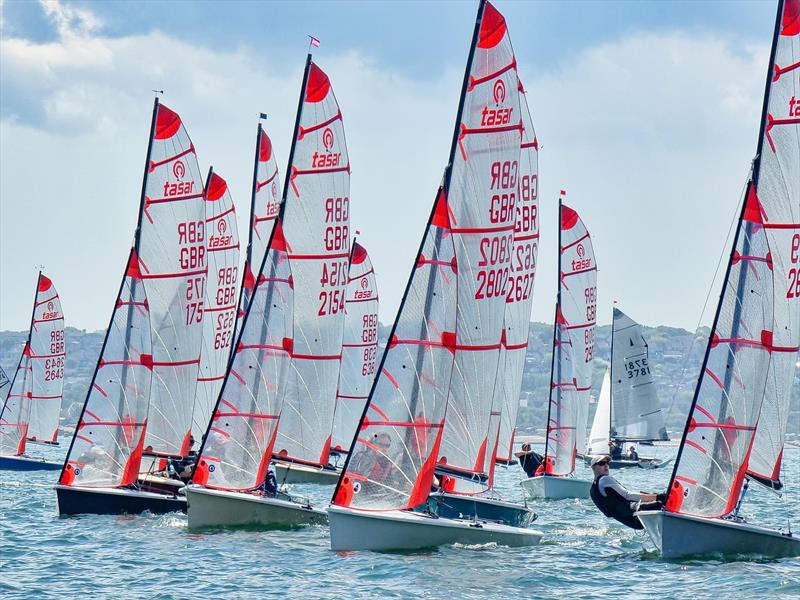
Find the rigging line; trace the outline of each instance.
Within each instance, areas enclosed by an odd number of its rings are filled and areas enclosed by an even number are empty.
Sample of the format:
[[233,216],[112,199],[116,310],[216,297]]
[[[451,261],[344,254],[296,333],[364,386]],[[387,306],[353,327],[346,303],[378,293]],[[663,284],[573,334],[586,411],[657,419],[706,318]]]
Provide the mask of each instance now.
[[720,270],[729,247],[729,242],[732,233],[737,223],[737,218],[741,210],[741,204],[744,200],[747,188],[752,175],[752,165],[751,170],[740,193],[740,200],[734,209],[732,218],[717,264],[715,271],[710,283],[706,297],[687,351],[685,351],[682,365],[679,374],[678,384],[674,385],[675,379],[674,375],[670,382],[673,386],[673,393],[665,417],[665,424],[669,423],[675,406],[678,394],[683,388],[688,364],[698,340],[705,340],[705,336],[699,335],[700,328]]

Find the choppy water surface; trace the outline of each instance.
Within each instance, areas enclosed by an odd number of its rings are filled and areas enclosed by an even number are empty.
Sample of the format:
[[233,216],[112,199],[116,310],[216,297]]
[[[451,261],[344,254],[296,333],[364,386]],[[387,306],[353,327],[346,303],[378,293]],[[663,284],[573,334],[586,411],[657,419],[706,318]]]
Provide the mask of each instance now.
[[[522,550],[491,546],[471,547],[448,546],[432,552],[401,554],[358,552],[337,554],[330,550],[327,527],[316,526],[293,532],[226,531],[200,534],[187,532],[185,515],[105,516],[58,517],[53,483],[58,473],[0,471],[0,598],[112,597],[117,598],[245,598],[278,594],[293,598],[392,598],[415,597],[445,598],[558,597],[584,598],[623,594],[629,597],[699,597],[735,593],[753,597],[777,596],[800,597],[800,559],[666,562],[658,558],[647,538],[604,518],[587,499],[535,503],[539,518],[534,525],[546,534],[541,546]],[[786,450],[784,478],[790,491],[781,497],[758,490],[751,493],[744,513],[749,521],[786,529],[788,515],[795,530],[800,534],[800,450]],[[665,489],[670,467],[659,470],[628,469],[614,473],[631,490]],[[519,467],[498,470],[498,493],[508,500],[521,500]],[[326,504],[332,487],[296,486],[294,491],[305,493]],[[656,456],[674,456],[674,448],[655,448]],[[581,465],[577,475],[588,479],[591,471]],[[34,448],[36,454],[52,452]]]

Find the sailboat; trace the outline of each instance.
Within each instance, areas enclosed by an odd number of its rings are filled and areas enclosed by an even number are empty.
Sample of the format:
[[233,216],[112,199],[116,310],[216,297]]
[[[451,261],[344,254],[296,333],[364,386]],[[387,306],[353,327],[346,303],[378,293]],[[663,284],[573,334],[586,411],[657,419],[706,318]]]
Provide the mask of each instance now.
[[[292,362],[317,360],[327,376],[332,363],[337,379],[341,334],[337,337],[330,324],[342,315],[349,253],[348,214],[349,163],[346,152],[341,114],[327,75],[307,55],[283,199],[241,328],[234,353],[206,433],[192,482],[185,490],[189,505],[189,527],[252,525],[291,526],[326,522],[325,511],[312,507],[307,501],[276,490],[267,490],[269,465],[281,440],[279,431],[294,378],[303,373],[304,390],[322,392],[321,386],[329,381],[301,368],[292,370]],[[323,455],[329,452],[330,438],[327,430]],[[323,285],[323,289],[312,294],[308,287]]]
[[29,333],[0,414],[0,469],[15,470],[57,470],[61,465],[26,455],[26,443],[33,440],[56,443],[63,388],[64,368],[65,362],[64,319],[59,296],[51,280],[39,271]]
[[792,534],[747,523],[739,512],[749,485],[757,482],[772,488],[781,487],[779,472],[800,335],[800,122],[795,96],[800,86],[800,0],[779,1],[757,146],[720,298],[700,375],[662,510],[636,512],[663,558],[708,554],[756,554],[762,556],[800,556],[800,540]]
[[[487,434],[479,449],[483,462],[476,461],[476,468],[472,471],[452,467],[440,459],[436,469],[443,485],[439,491],[431,494],[424,508],[442,516],[458,518],[468,516],[502,522],[513,526],[527,526],[537,517],[529,507],[497,498],[493,488],[496,463],[507,464],[511,463],[513,441],[527,347],[539,237],[538,218],[538,142],[535,134],[524,88],[520,82],[518,86],[523,129],[520,147],[519,192],[516,200],[510,273],[505,294],[505,311],[499,358],[492,396],[489,402],[476,403],[469,407],[477,412],[482,407],[489,420],[480,421],[489,427]],[[449,440],[452,447],[460,447],[471,433],[446,427],[443,434],[443,453],[448,452],[445,442]]]
[[[177,494],[177,486],[152,481],[153,474],[165,470],[168,459],[186,457],[190,450],[192,414],[200,360],[207,265],[207,256],[204,189],[194,146],[179,116],[155,98],[134,244],[93,378],[56,490],[61,514],[96,513],[109,514],[185,510],[185,498]],[[92,464],[92,452],[106,476],[86,475],[82,463]],[[148,336],[130,328],[145,328],[142,309],[146,309]]]
[[378,356],[378,317],[379,299],[374,268],[366,249],[354,239],[352,245],[345,301],[345,326],[342,344],[342,363],[340,372],[332,438],[332,453],[345,454],[354,436],[375,375]]
[[337,391],[342,357],[348,265],[350,254],[350,167],[341,112],[327,75],[309,58],[307,76],[304,83],[283,194],[284,201],[291,204],[284,211],[282,224],[294,281],[293,340],[292,360],[274,450],[277,480],[334,484],[340,472],[329,461]]
[[[480,475],[486,456],[493,457],[497,438],[487,440],[491,417],[480,392],[491,399],[500,355],[508,277],[513,249],[514,207],[518,187],[521,123],[516,62],[504,17],[488,2],[480,2],[466,69],[449,159],[381,364],[328,511],[332,550],[386,550],[423,548],[450,543],[497,543],[518,546],[538,544],[541,532],[482,520],[441,517],[417,508],[427,503],[437,465]],[[443,431],[450,416],[451,402],[460,421],[452,426],[465,434],[464,443],[443,445]]]
[[605,375],[584,459],[588,464],[594,456],[611,454],[610,466],[614,468],[631,467],[655,468],[664,466],[670,462],[650,457],[629,458],[624,454],[617,456],[609,450],[615,445],[624,451],[624,442],[647,442],[668,440],[663,413],[660,408],[652,372],[648,345],[642,333],[640,325],[615,306],[613,312],[611,347],[611,375]]
[[581,403],[589,404],[596,323],[596,302],[597,268],[590,235],[576,211],[562,203],[566,193],[562,190],[559,202],[559,255],[558,297],[555,312],[553,351],[545,453],[541,473],[520,483],[529,497],[553,499],[568,498],[588,498],[591,482],[574,478],[578,421],[586,412],[580,408]]

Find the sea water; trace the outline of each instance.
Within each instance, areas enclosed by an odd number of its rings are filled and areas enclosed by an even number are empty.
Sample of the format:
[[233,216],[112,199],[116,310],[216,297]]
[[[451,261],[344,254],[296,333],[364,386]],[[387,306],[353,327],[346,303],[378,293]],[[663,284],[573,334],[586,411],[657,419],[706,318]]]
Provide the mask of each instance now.
[[[800,596],[800,558],[774,560],[737,558],[670,561],[660,560],[648,538],[600,515],[590,500],[530,501],[539,518],[533,526],[545,533],[540,547],[512,548],[494,546],[446,546],[434,551],[403,553],[331,552],[327,527],[314,526],[294,531],[237,531],[189,532],[184,514],[125,516],[85,516],[58,518],[54,485],[58,472],[0,472],[0,598],[259,598],[273,595],[290,598],[448,598],[606,598],[610,596],[670,598]],[[788,491],[781,497],[752,486],[743,513],[748,521],[786,530],[789,522],[800,536],[800,449],[786,449],[783,476]],[[671,466],[659,470],[625,469],[611,472],[630,490],[664,490],[670,475]],[[498,468],[497,491],[505,500],[522,501],[520,467]],[[292,489],[326,505],[333,488],[329,486],[297,485]],[[667,458],[675,456],[676,447],[642,448],[639,453]],[[32,454],[51,455],[58,449],[32,447]],[[590,469],[579,464],[576,476],[590,479]]]

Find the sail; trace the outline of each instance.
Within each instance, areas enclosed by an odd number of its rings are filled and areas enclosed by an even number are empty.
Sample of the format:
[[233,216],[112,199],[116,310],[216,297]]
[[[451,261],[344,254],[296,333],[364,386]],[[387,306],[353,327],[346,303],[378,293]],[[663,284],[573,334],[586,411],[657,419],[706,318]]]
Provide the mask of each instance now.
[[288,183],[283,190],[286,207],[282,216],[283,233],[286,239],[294,282],[293,341],[292,365],[275,448],[277,456],[316,465],[325,465],[328,461],[341,358],[349,252],[349,196],[350,168],[341,113],[328,77],[309,57],[295,132],[295,139],[288,169]]
[[271,140],[260,123],[258,127],[251,202],[251,220],[242,285],[237,333],[241,326],[241,320],[246,312],[255,284],[255,275],[260,269],[279,210],[281,201],[280,186],[277,163]]
[[660,408],[649,360],[648,346],[642,334],[640,325],[616,307],[613,311],[611,364],[613,387],[610,420],[610,439],[645,441],[668,439],[663,414]]
[[203,330],[203,310],[207,267],[206,256],[205,203],[203,199],[203,184],[194,147],[179,116],[156,100],[143,185],[143,196],[136,242],[136,250],[149,304],[152,331],[153,379],[144,452],[169,455],[184,455],[188,452]]
[[239,260],[240,248],[235,208],[226,181],[211,170],[205,189],[206,209],[205,227],[206,225],[208,275],[206,285],[206,296],[203,308],[203,341],[193,414],[193,437],[199,441],[205,431],[211,416],[211,411],[222,385],[234,341],[239,286]]
[[63,394],[64,370],[65,358],[64,319],[60,301],[57,291],[49,278],[40,273],[38,283],[37,293],[29,339],[30,365],[32,370],[30,415],[27,436],[29,440],[56,443],[60,413]]
[[789,406],[798,346],[800,346],[800,141],[800,9],[800,1],[785,1],[776,44],[774,60],[769,72],[773,74],[767,97],[767,111],[766,144],[762,143],[756,179],[756,193],[763,216],[773,269],[773,295],[774,301],[771,360],[768,381],[749,464],[749,473],[761,481],[780,487],[780,464],[789,415]]
[[505,337],[494,395],[494,403],[500,413],[498,446],[496,456],[498,460],[508,461],[512,460],[516,423],[528,340],[539,240],[538,197],[538,144],[524,90],[520,82],[520,106],[522,117],[523,129],[520,158],[519,193],[517,198],[514,234],[514,248],[511,260],[511,269],[506,296]]
[[332,447],[337,450],[348,450],[351,444],[375,376],[378,346],[378,295],[376,279],[372,263],[365,248],[354,241],[351,256],[345,300],[345,316],[344,335],[342,345],[342,359],[332,439]]
[[[667,510],[710,517],[726,516],[735,510],[751,456],[757,469],[765,468],[767,479],[777,478],[777,462],[784,434],[766,433],[760,436],[758,452],[754,454],[756,427],[783,426],[782,387],[790,383],[795,369],[784,356],[797,357],[797,301],[792,276],[792,251],[800,253],[800,238],[797,234],[800,209],[798,118],[785,112],[798,81],[798,2],[793,0],[779,6],[756,158],[746,192],[714,325],[670,485]],[[782,77],[789,77],[789,83],[781,82]]]
[[29,345],[26,341],[22,354],[7,394],[0,417],[0,455],[20,455],[24,454],[30,414],[32,373],[30,362],[30,354]]
[[609,428],[611,404],[611,383],[610,374],[607,369],[603,378],[599,395],[586,449],[586,454],[591,455],[609,454]]
[[553,475],[567,475],[574,471],[579,416],[586,413],[578,406],[582,403],[589,404],[596,323],[596,296],[597,270],[591,238],[577,212],[565,205],[560,204],[560,246],[559,299],[555,322],[554,354],[547,428],[546,453],[547,457],[546,472]]
[[514,252],[514,234],[517,198],[521,173],[519,165],[522,127],[516,61],[504,18],[491,4],[485,3],[480,32],[467,73],[461,108],[456,120],[457,138],[446,181],[446,192],[458,268],[455,368],[449,392],[447,414],[440,450],[439,466],[469,474],[488,476],[496,449],[496,428],[489,428],[493,410],[493,399],[502,343],[509,278]]
[[279,221],[274,227],[269,248],[242,325],[230,368],[227,372],[206,433],[192,483],[230,490],[248,490],[260,486],[267,474],[284,396],[292,346],[293,280],[282,230]]
[[[519,174],[520,119],[516,66],[504,18],[489,2],[481,2],[469,55],[448,166],[373,388],[332,502],[338,505],[373,510],[403,509],[418,506],[427,500],[436,464],[472,472],[483,472],[495,453],[490,441],[491,399],[499,358],[510,257],[513,247],[514,207]],[[445,450],[444,434],[452,416],[455,423]]]
[[454,359],[457,273],[453,236],[450,230],[447,201],[440,188],[414,267],[364,413],[351,446],[349,456],[334,497],[334,504],[375,510],[412,508],[425,502],[429,493],[440,443]]
[[59,482],[64,485],[77,485],[91,487],[109,487],[129,485],[136,482],[140,470],[153,371],[150,323],[148,304],[136,254],[132,249],[100,355],[63,469]]
[[11,382],[4,370],[3,370],[1,366],[0,367],[0,389],[11,383]]

